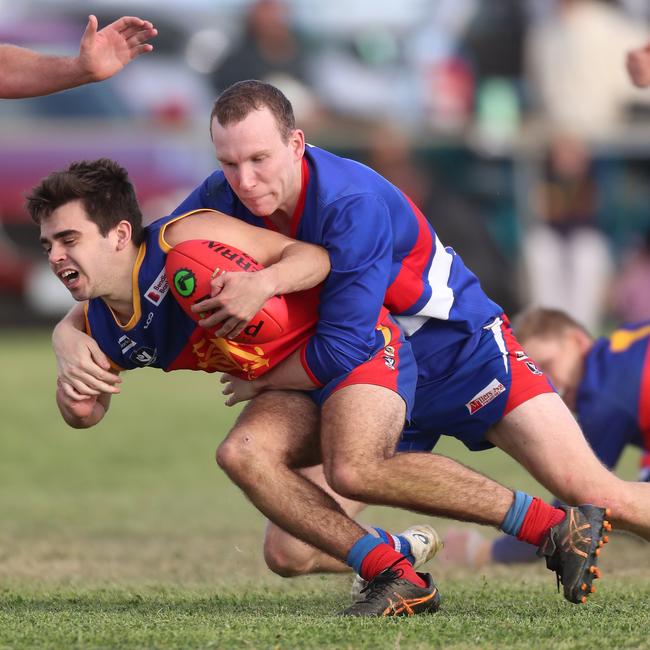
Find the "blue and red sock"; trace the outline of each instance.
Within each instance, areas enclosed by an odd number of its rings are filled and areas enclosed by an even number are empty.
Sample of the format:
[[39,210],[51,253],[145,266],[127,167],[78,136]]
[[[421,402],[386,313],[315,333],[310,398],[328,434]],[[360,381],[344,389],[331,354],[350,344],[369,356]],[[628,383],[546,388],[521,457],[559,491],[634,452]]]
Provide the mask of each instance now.
[[420,578],[409,561],[381,538],[368,533],[360,538],[352,547],[348,553],[347,562],[362,578],[369,581],[384,570],[390,567],[396,570],[401,570],[403,578],[421,587],[427,586],[425,582]]
[[374,526],[373,530],[375,530],[382,540],[404,556],[412,565],[414,562],[414,556],[412,555],[410,542],[404,536],[398,535],[393,535],[383,529]]
[[510,508],[501,526],[501,530],[506,533],[515,536],[519,539],[537,546],[540,544],[546,532],[552,527],[563,520],[566,513],[561,509],[546,503],[540,499],[518,491]]

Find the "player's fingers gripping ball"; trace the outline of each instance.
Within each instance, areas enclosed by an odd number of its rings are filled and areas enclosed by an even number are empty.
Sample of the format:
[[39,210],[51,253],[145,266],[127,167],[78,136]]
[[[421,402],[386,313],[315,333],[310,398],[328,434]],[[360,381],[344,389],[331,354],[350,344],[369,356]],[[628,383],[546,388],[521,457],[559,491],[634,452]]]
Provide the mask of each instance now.
[[[177,245],[168,252],[166,262],[166,272],[172,293],[181,306],[184,312],[197,323],[206,315],[191,311],[192,306],[209,298],[213,295],[214,280],[226,272],[256,272],[264,267],[240,249],[219,242],[208,240],[188,240]],[[287,329],[289,325],[288,307],[285,298],[281,296],[272,296],[247,324],[243,331],[234,338],[235,342],[250,343],[264,343],[280,337]],[[214,329],[218,330],[222,324],[217,324]]]

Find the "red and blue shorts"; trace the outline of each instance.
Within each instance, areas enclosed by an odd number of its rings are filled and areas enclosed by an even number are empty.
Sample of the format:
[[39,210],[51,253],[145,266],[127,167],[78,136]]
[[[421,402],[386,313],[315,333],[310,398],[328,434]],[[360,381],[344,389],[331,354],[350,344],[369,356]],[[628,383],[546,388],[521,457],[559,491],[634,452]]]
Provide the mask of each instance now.
[[436,374],[435,359],[419,365],[419,375],[410,424],[405,428],[396,451],[431,451],[442,434],[458,438],[471,450],[482,450],[494,446],[484,438],[488,430],[519,405],[537,395],[555,391],[549,381],[528,357],[516,339],[506,316],[502,315],[484,326],[474,351],[450,373],[442,377]]
[[332,380],[320,388],[310,392],[312,399],[320,406],[335,392],[347,386],[363,384],[382,386],[400,395],[406,404],[406,418],[409,420],[414,401],[415,389],[418,375],[415,361],[410,344],[405,339],[399,326],[392,318],[386,316],[376,328],[376,338],[377,342],[374,353],[369,360],[350,371]]

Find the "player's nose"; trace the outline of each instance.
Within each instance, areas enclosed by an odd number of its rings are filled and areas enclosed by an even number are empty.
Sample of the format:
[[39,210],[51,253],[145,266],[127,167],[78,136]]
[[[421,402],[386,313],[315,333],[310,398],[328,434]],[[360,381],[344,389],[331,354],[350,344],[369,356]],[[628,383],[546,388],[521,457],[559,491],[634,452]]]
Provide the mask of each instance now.
[[242,190],[250,190],[254,188],[256,183],[255,175],[253,170],[245,166],[242,166],[239,171],[239,185]]
[[48,254],[48,260],[51,265],[55,266],[66,259],[65,249],[61,246],[59,246],[54,242]]

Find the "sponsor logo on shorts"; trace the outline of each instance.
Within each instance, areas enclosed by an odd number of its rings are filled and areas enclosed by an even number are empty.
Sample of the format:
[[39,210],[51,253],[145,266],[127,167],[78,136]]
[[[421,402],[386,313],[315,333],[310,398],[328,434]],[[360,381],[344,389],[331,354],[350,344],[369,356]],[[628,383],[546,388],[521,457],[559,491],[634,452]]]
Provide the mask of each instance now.
[[164,267],[145,293],[145,298],[155,305],[158,306],[169,290],[169,286]]
[[396,365],[395,358],[390,356],[384,355],[383,359],[384,359],[385,364],[389,369],[394,370]]
[[473,414],[491,402],[506,390],[505,386],[495,378],[469,401],[466,406],[470,414]]
[[535,375],[541,375],[543,374],[532,361],[528,360],[525,363],[525,364],[531,373]]

